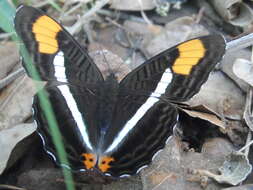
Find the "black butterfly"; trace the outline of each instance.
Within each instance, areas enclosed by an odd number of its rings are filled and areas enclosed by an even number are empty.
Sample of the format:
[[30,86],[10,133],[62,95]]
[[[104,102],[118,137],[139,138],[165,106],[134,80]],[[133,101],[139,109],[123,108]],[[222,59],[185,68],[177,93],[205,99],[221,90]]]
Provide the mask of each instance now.
[[[120,177],[136,174],[144,167],[150,164],[155,154],[165,146],[166,142],[172,134],[178,118],[178,111],[173,102],[182,102],[189,99],[198,92],[202,84],[206,81],[209,74],[216,64],[223,56],[226,44],[223,37],[219,35],[206,36],[187,41],[169,49],[148,60],[131,72],[119,83],[113,74],[104,79],[99,70],[87,53],[61,25],[41,11],[31,7],[22,5],[17,10],[15,20],[16,33],[20,36],[29,52],[35,66],[43,80],[49,82],[45,88],[61,132],[70,163],[69,169],[80,171],[93,170],[109,176]],[[35,95],[33,104],[34,118],[38,127],[38,132],[42,138],[46,151],[58,162],[58,160],[44,113],[37,95]]]

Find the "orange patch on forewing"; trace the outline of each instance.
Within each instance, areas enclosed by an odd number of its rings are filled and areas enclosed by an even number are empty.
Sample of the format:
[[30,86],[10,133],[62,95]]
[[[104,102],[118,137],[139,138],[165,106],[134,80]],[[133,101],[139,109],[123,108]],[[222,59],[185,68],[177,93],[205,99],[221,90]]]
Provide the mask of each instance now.
[[114,161],[114,158],[113,157],[105,156],[103,158],[102,156],[99,160],[99,164],[98,165],[99,169],[103,172],[106,172],[110,167],[111,169],[110,163]]
[[62,30],[61,26],[52,19],[49,17],[45,15],[44,15],[40,17],[33,23],[32,29],[32,33],[33,32],[35,36],[35,40],[38,42],[38,48],[40,53],[53,54],[57,52],[58,50],[58,42],[56,38],[57,33],[61,31]]
[[175,62],[172,67],[172,69],[175,73],[183,75],[189,75],[191,71],[193,66],[199,63],[199,60],[205,56],[206,49],[205,48],[201,40],[197,39],[196,39],[184,43],[178,46],[177,47],[179,52],[179,56],[175,61]]
[[200,50],[205,50],[204,46],[201,40],[197,39],[193,39],[195,40],[191,40],[183,43],[177,46],[178,49],[180,49],[180,51],[185,51]]
[[192,66],[178,66],[174,68],[173,71],[178,74],[185,74],[186,75],[191,72]]
[[95,154],[89,153],[83,153],[82,156],[84,158],[83,163],[85,165],[86,169],[90,169],[94,167],[96,164],[97,159]]

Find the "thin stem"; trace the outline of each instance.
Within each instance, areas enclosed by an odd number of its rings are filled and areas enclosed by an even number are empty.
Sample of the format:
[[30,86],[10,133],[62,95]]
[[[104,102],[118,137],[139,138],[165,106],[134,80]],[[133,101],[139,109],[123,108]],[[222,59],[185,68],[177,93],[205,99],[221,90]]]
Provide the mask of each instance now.
[[251,33],[249,34],[244,36],[237,39],[233,40],[229,42],[227,42],[226,51],[229,52],[235,51],[241,49],[248,47],[252,45],[253,45],[253,33]]
[[21,68],[17,70],[10,74],[6,77],[4,79],[0,80],[0,90],[9,84],[14,80],[17,79],[17,78],[25,73],[24,68]]

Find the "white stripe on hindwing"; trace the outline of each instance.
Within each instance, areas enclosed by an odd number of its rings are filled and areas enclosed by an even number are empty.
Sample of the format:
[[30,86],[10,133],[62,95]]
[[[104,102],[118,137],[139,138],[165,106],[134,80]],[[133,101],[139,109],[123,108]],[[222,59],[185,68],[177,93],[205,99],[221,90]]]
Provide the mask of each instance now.
[[105,153],[108,153],[112,151],[120,144],[130,131],[134,128],[137,123],[145,114],[155,103],[159,101],[159,97],[163,94],[165,93],[166,89],[170,83],[172,79],[173,75],[170,68],[167,68],[163,74],[155,90],[146,101],[136,112],[132,117],[133,118],[129,119],[113,141],[111,145],[106,149]]
[[[87,128],[85,125],[85,123],[81,114],[79,110],[76,102],[73,96],[70,91],[69,87],[66,85],[60,85],[62,86],[57,86],[57,87],[60,91],[63,97],[64,97],[68,107],[78,127],[82,137],[87,147],[91,150],[93,149],[88,136]],[[53,63],[55,71],[55,76],[59,82],[68,82],[67,79],[66,73],[65,72],[64,59],[64,55],[62,51],[60,51],[55,57]]]

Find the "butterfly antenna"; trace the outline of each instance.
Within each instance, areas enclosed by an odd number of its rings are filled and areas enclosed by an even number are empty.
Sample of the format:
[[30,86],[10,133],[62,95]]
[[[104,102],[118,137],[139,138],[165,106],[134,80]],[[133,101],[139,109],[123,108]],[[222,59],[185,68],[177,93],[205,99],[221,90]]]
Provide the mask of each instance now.
[[108,67],[109,73],[109,74],[113,74],[114,73],[113,70],[110,65],[107,59],[106,58],[106,57],[101,45],[99,45],[99,48],[102,53],[102,54],[104,58],[104,60]]
[[[136,59],[133,59],[133,55],[132,57],[131,55],[135,54],[134,53],[138,48],[140,42],[142,42],[138,39],[136,43],[135,41],[134,47],[131,48],[130,50],[131,50],[129,54],[129,58],[131,56],[131,61],[135,60],[134,61],[136,62]],[[119,65],[119,66],[114,70],[118,72],[123,65],[126,64],[127,60],[128,62],[129,59],[130,58],[127,59],[120,64]],[[130,70],[132,70],[136,67],[133,68],[132,66],[130,66]],[[127,64],[129,66],[130,65],[134,65],[136,63],[133,64]],[[144,57],[146,57],[145,54]]]

